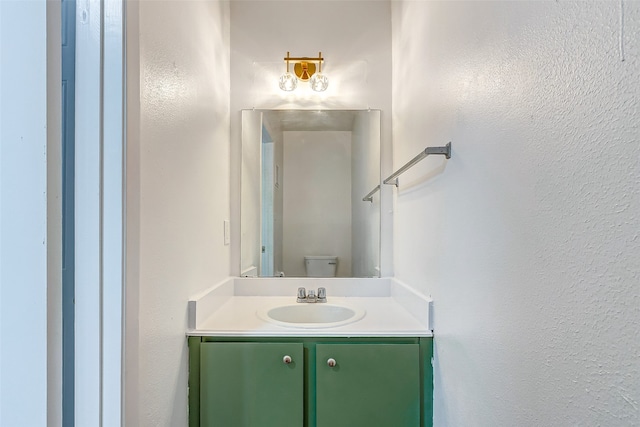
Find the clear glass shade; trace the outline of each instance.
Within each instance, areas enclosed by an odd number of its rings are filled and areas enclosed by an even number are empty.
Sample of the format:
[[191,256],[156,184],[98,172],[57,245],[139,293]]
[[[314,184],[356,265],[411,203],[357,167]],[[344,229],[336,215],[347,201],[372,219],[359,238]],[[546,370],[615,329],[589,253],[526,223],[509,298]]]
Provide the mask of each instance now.
[[286,91],[292,91],[296,89],[298,83],[298,79],[295,75],[289,72],[285,72],[279,79],[279,86],[281,90]]
[[323,74],[321,73],[315,73],[311,78],[309,81],[311,87],[314,91],[319,92],[325,91],[327,89],[329,82],[328,78]]

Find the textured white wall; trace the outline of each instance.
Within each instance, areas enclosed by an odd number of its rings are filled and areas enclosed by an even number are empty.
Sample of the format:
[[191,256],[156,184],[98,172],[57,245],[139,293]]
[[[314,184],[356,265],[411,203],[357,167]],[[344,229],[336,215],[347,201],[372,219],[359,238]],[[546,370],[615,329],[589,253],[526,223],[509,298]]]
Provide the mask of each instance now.
[[[397,197],[394,240],[396,277],[435,297],[435,426],[499,426],[640,425],[640,215],[640,113],[640,2],[624,1],[623,25],[619,2],[433,2],[393,1],[393,115],[394,166],[400,166],[426,146],[453,142],[453,157],[448,161],[428,158],[402,177]],[[620,35],[625,58],[621,61]]]
[[[390,4],[386,1],[248,1],[231,1],[231,117],[232,165],[240,165],[240,110],[248,108],[282,109],[287,108],[360,109],[369,107],[382,110],[382,124],[381,139],[385,158],[390,158],[391,124],[391,45]],[[277,76],[285,71],[284,57],[288,51],[297,56],[314,56],[321,50],[326,60],[324,70],[331,80],[329,89],[322,95],[300,89],[288,95],[277,87]],[[234,168],[231,178],[231,206],[232,218],[239,218],[240,203],[239,199],[240,167]],[[232,220],[232,274],[238,275],[240,266],[239,223]],[[390,207],[385,205],[383,211],[383,246],[391,248],[391,220]],[[391,274],[391,251],[383,254],[383,272]]]
[[[127,232],[127,389],[125,394],[128,426],[187,426],[187,350],[185,332],[187,325],[187,302],[189,297],[229,275],[229,246],[224,246],[223,221],[229,218],[229,16],[228,3],[216,1],[145,1],[127,5],[127,49],[140,54],[128,63],[128,86],[139,86],[139,96],[131,92],[128,97]],[[137,300],[137,312],[130,307]],[[131,354],[136,352],[139,356],[131,361]]]

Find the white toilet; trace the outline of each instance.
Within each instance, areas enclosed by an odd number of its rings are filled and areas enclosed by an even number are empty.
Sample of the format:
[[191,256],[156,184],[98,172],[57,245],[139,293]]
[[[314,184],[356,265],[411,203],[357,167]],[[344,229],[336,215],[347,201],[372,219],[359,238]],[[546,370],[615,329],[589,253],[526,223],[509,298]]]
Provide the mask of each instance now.
[[307,277],[335,277],[337,268],[337,256],[304,256]]

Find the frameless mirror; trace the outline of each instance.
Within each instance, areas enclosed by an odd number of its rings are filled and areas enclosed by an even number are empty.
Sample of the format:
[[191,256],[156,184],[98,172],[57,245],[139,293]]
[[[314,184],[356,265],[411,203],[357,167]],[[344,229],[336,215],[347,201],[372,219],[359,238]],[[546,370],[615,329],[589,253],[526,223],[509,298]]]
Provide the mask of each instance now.
[[380,185],[380,110],[375,110],[243,110],[242,115],[241,215],[241,276],[344,277],[379,277],[380,237],[380,193],[366,197]]

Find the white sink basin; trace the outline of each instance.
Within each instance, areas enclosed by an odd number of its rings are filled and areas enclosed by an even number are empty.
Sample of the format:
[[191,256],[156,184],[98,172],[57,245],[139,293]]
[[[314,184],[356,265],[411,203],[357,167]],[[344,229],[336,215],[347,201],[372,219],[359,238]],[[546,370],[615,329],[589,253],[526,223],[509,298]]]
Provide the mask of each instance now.
[[325,303],[297,303],[268,308],[258,311],[257,314],[262,320],[282,326],[298,328],[330,328],[349,324],[361,319],[366,313],[365,309],[340,304],[340,305]]

